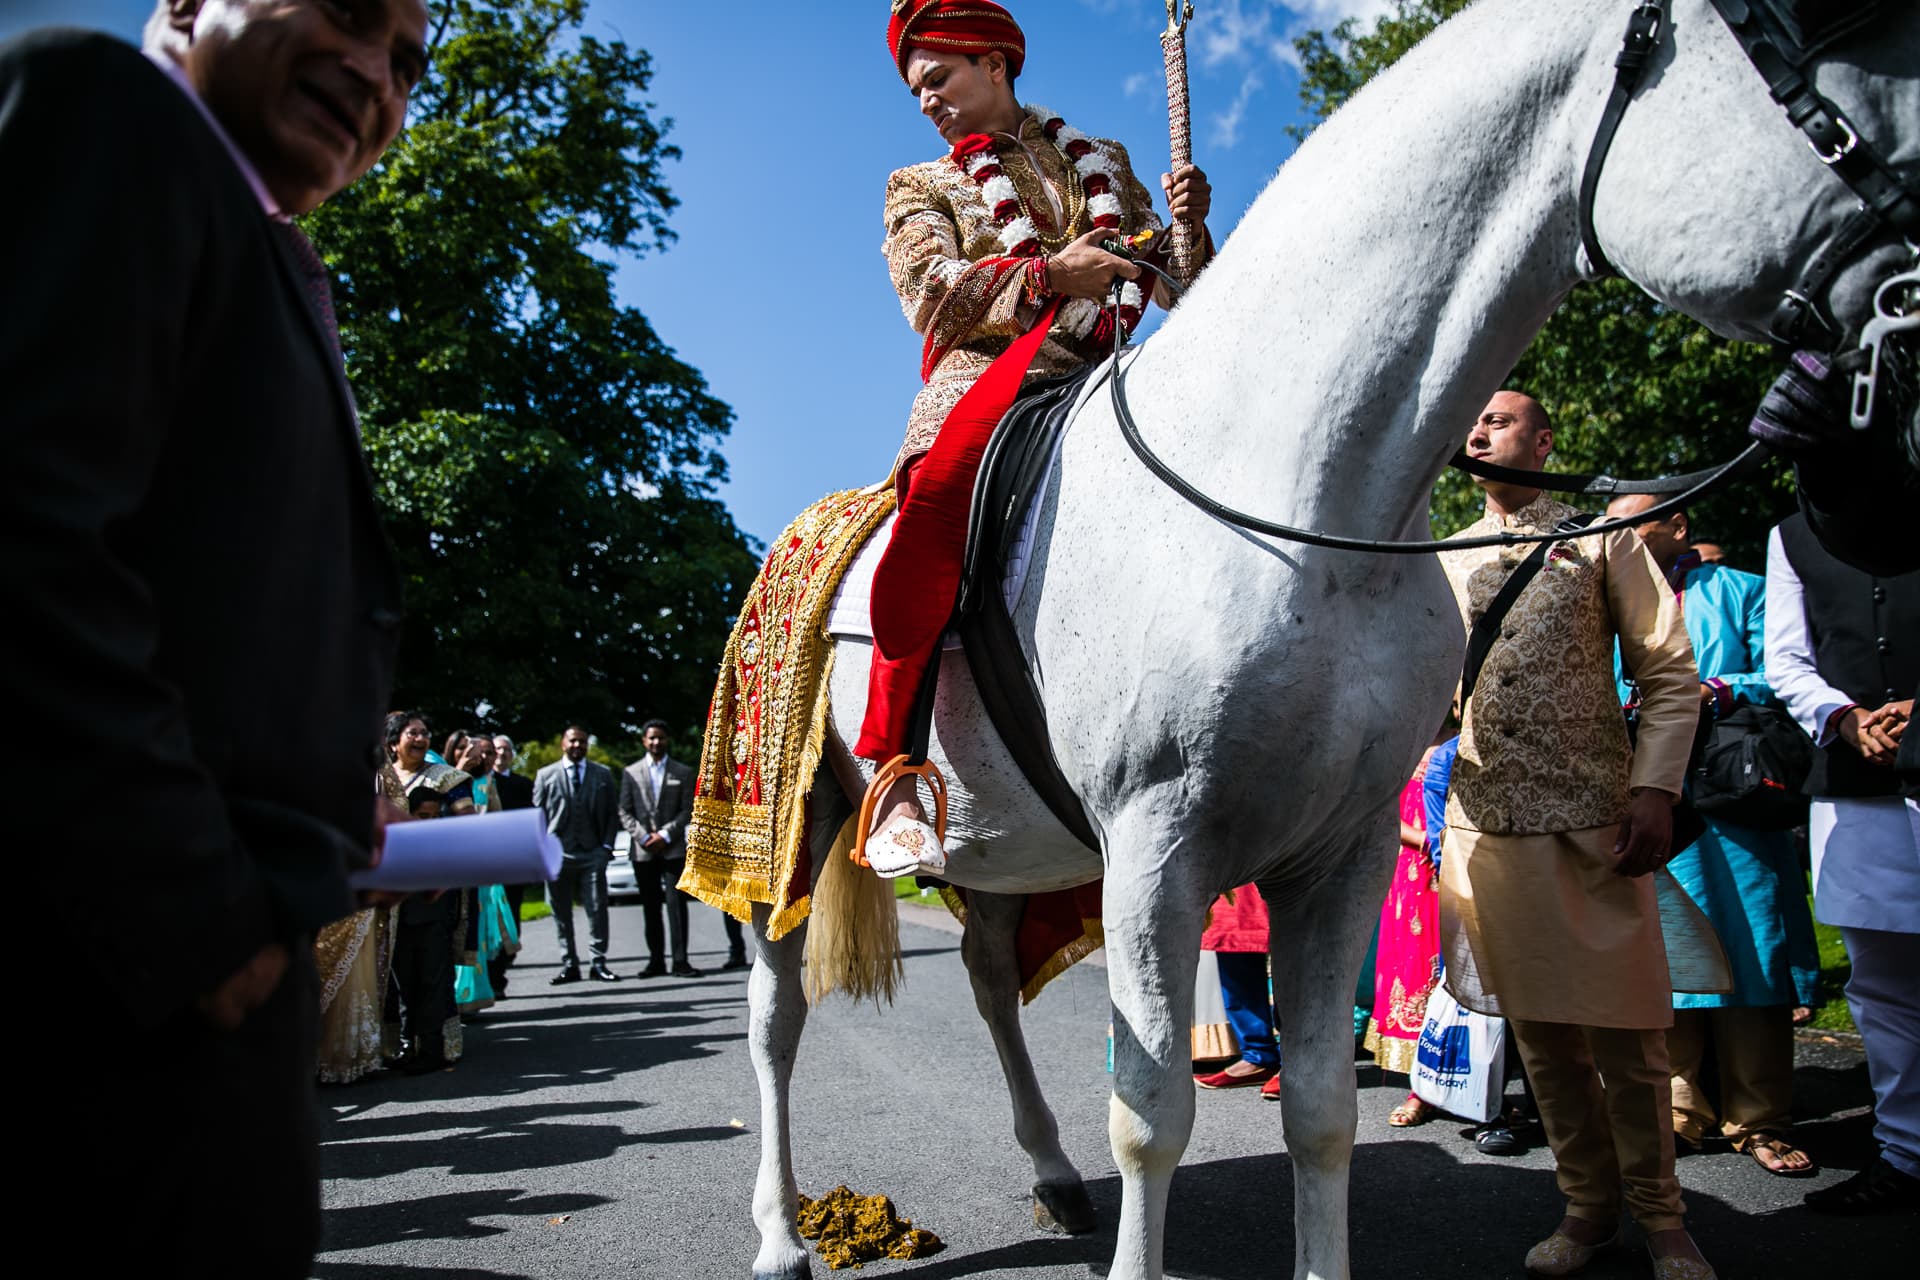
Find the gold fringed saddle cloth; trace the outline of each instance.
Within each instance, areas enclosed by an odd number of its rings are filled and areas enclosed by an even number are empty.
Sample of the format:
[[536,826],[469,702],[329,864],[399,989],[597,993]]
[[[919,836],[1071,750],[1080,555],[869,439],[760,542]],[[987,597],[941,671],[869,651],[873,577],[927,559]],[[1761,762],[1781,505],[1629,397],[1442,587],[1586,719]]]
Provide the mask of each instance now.
[[777,538],[746,598],[726,649],[708,716],[680,889],[747,923],[755,903],[772,906],[767,937],[777,940],[808,916],[810,876],[807,858],[807,796],[825,744],[834,645],[823,630],[837,587],[861,546],[895,507],[893,485],[834,493],[806,510]]

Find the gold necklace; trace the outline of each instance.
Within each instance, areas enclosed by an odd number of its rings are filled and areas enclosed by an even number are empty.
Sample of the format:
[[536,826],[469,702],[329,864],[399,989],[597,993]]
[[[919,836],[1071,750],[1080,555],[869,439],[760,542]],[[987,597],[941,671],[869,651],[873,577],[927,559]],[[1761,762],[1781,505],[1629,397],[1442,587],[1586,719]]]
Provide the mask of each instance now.
[[[1076,237],[1075,229],[1088,204],[1077,167],[1053,144],[1043,138],[1043,144],[1062,160],[1067,197],[1064,224],[1050,233],[1041,230],[1041,220],[1035,217],[1035,211],[1045,199],[1047,178],[1034,151],[1015,133],[1014,146],[1026,159],[1026,165],[1010,165],[1002,158],[1001,165],[1015,191],[1022,213],[1032,222],[1041,245],[1050,252],[1058,252]],[[1038,183],[1042,189],[1036,193],[1023,188],[1023,178],[1032,183]],[[1044,201],[1050,209],[1053,202]],[[1044,220],[1051,224],[1051,216]]]

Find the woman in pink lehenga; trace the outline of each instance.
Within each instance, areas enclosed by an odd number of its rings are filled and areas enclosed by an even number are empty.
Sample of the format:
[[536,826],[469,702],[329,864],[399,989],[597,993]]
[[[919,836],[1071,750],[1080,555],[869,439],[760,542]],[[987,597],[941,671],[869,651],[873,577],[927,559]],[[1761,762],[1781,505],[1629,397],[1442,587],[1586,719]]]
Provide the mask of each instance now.
[[[1434,750],[1430,747],[1401,793],[1399,805],[1400,848],[1394,875],[1381,910],[1373,1011],[1363,1043],[1384,1071],[1411,1074],[1430,996],[1441,976],[1438,873],[1425,841],[1424,778]],[[1389,1123],[1397,1127],[1416,1125],[1431,1117],[1433,1107],[1411,1094],[1390,1113]]]

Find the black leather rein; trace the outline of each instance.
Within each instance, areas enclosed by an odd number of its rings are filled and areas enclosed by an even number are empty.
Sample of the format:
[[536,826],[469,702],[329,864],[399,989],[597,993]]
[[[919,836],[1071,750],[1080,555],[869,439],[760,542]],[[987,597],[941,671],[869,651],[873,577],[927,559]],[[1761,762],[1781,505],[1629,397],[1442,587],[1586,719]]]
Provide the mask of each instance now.
[[1570,475],[1512,469],[1479,462],[1457,453],[1449,466],[1500,482],[1570,493],[1612,497],[1628,493],[1670,493],[1677,484],[1688,487],[1633,517],[1597,522],[1577,530],[1535,534],[1503,533],[1445,540],[1391,541],[1348,537],[1294,527],[1241,512],[1208,496],[1181,476],[1148,446],[1131,412],[1124,389],[1126,370],[1116,335],[1116,351],[1109,378],[1112,406],[1123,437],[1140,462],[1161,482],[1209,516],[1248,531],[1314,547],[1372,554],[1425,554],[1492,546],[1511,546],[1604,535],[1664,517],[1723,487],[1769,455],[1764,445],[1752,444],[1730,461],[1705,471],[1653,481],[1619,481],[1603,475]]

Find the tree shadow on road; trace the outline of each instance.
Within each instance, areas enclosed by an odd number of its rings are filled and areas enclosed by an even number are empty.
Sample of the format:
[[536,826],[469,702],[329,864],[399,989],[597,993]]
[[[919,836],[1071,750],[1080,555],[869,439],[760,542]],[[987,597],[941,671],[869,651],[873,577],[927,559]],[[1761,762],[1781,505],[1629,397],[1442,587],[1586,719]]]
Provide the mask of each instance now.
[[[371,1248],[405,1241],[471,1239],[504,1234],[512,1227],[479,1221],[483,1218],[504,1216],[553,1217],[582,1211],[610,1202],[608,1197],[587,1193],[549,1194],[529,1197],[520,1189],[498,1188],[408,1199],[396,1202],[326,1209],[323,1221],[323,1253]],[[345,1276],[379,1274],[386,1270],[352,1263],[323,1261],[315,1266],[316,1276]],[[410,1266],[395,1273],[458,1276],[490,1276],[498,1273],[468,1270],[436,1272]]]
[[536,1280],[532,1276],[519,1272],[504,1272],[466,1268],[435,1268],[416,1265],[394,1266],[345,1262],[317,1262],[312,1269],[313,1280],[411,1280],[416,1277],[425,1277],[429,1280]]
[[561,1117],[640,1111],[647,1103],[601,1101],[581,1104],[548,1103],[479,1110],[411,1111],[372,1115],[324,1127],[320,1160],[323,1178],[331,1180],[373,1180],[420,1169],[443,1168],[448,1176],[497,1175],[595,1162],[612,1157],[625,1147],[725,1140],[742,1136],[747,1131],[728,1125],[631,1132],[618,1123],[565,1123]]
[[528,1103],[485,1110],[392,1110],[377,1114],[332,1117],[333,1124],[323,1117],[321,1144],[362,1141],[371,1138],[403,1137],[414,1134],[466,1128],[505,1128],[582,1115],[604,1117],[611,1113],[645,1110],[649,1104],[642,1101],[599,1100],[576,1103],[562,1102]]
[[[324,1104],[339,1096],[359,1108],[385,1101],[407,1106],[444,1097],[509,1096],[530,1091],[584,1085],[603,1085],[628,1074],[683,1061],[697,1061],[721,1055],[728,1044],[746,1039],[738,1014],[732,1011],[664,1013],[661,1006],[616,1006],[611,1011],[632,1016],[570,1021],[488,1019],[467,1029],[464,1057],[453,1070],[417,1076],[386,1074],[355,1084],[351,1097],[330,1092],[321,1095]],[[578,1020],[582,1011],[576,1006],[570,1015]]]
[[517,1001],[507,1006],[495,1006],[470,1025],[491,1027],[616,1016],[646,1017],[714,1012],[741,1007],[748,1003],[744,995],[730,996],[722,995],[708,1000],[650,1001],[630,999],[615,1003],[614,999],[634,993],[602,988],[586,1007],[571,1001],[561,1004],[536,1005]]
[[365,1181],[398,1176],[414,1170],[443,1169],[447,1176],[503,1175],[592,1163],[612,1157],[623,1147],[646,1141],[645,1135],[627,1133],[619,1124],[487,1122],[485,1112],[446,1117],[435,1136],[327,1143],[320,1154],[323,1179]]

